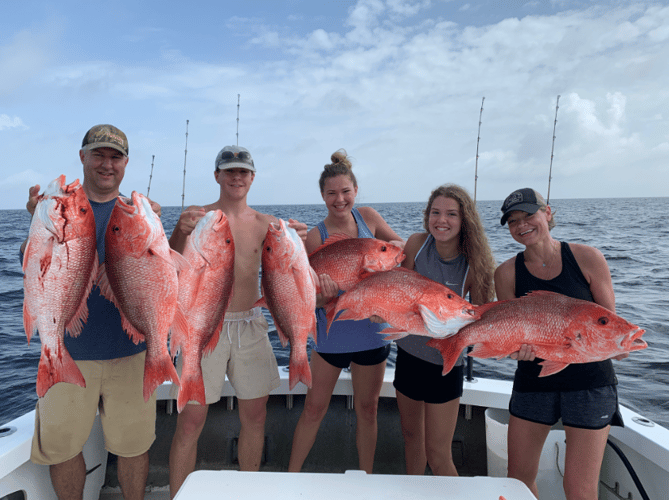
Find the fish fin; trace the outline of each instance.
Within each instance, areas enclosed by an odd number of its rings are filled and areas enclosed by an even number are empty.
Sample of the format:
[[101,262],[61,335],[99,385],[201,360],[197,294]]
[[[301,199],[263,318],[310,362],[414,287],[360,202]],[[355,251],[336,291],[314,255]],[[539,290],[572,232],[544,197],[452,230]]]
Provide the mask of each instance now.
[[360,317],[360,315],[351,309],[344,309],[338,310],[336,308],[334,314],[337,315],[334,321],[345,320],[361,320],[366,318]]
[[269,309],[269,307],[268,307],[264,296],[263,296],[255,302],[251,308],[260,307],[267,309]]
[[23,308],[23,323],[28,343],[29,343],[33,335],[37,333],[36,316],[33,316],[28,309],[26,301],[24,299]]
[[384,340],[388,341],[392,341],[400,339],[410,335],[406,332],[393,329],[386,329],[378,333],[383,334],[389,333],[388,334],[384,339]]
[[352,237],[344,233],[336,233],[331,235],[318,247],[307,256],[310,257],[320,250],[338,241],[349,239]]
[[556,361],[549,360],[545,360],[539,363],[539,364],[543,366],[538,376],[543,377],[552,375],[561,371],[569,365],[569,363],[560,362]]
[[289,363],[289,389],[291,390],[296,386],[298,382],[303,382],[308,388],[312,388],[312,376],[306,350],[306,346],[291,346],[291,351]]
[[287,336],[283,333],[279,326],[275,323],[277,333],[282,346],[283,347],[285,348],[288,344],[289,340]]
[[183,255],[170,248],[170,254],[173,263],[178,273],[183,270],[190,268],[190,264],[187,259],[183,257]]
[[181,351],[188,342],[190,335],[190,325],[181,305],[178,302],[175,312],[174,318],[170,330],[170,353],[172,358],[176,357],[177,351]]
[[67,350],[61,338],[56,348],[57,352],[53,352],[44,344],[42,344],[42,350],[38,370],[36,382],[36,391],[39,398],[43,397],[50,388],[55,384],[61,382],[71,383],[86,388],[85,380],[79,369]]
[[81,302],[75,313],[70,321],[65,327],[68,334],[73,337],[79,336],[88,318],[88,313],[87,300],[98,274],[98,255],[96,250],[90,277],[83,294]]
[[216,328],[214,333],[208,342],[203,349],[203,355],[207,355],[211,353],[216,347],[219,341],[220,337],[220,333],[222,330],[224,321],[222,320],[220,324]]
[[151,356],[147,353],[145,363],[144,377],[143,394],[145,402],[149,400],[155,389],[165,381],[169,380],[178,385],[180,384],[179,378],[171,359],[168,355],[160,356]]
[[205,390],[201,369],[198,367],[197,372],[186,374],[185,369],[182,373],[177,401],[177,410],[180,413],[189,401],[196,401],[202,405],[206,405]]
[[97,285],[100,289],[100,294],[106,299],[114,304],[116,308],[120,310],[120,308],[118,304],[114,293],[111,287],[106,271],[106,267],[104,262],[98,267]]
[[449,373],[455,364],[464,346],[460,345],[457,341],[459,337],[453,336],[454,337],[442,338],[434,338],[429,340],[426,345],[437,349],[441,354],[444,362],[442,374],[445,375]]

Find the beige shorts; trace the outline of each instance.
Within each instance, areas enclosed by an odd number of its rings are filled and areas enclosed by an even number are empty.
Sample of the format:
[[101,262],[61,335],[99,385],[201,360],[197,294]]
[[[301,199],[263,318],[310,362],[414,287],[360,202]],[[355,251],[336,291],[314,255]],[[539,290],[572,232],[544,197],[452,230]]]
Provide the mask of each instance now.
[[[266,396],[274,389],[280,385],[278,367],[268,335],[268,324],[259,307],[247,311],[226,313],[218,344],[209,355],[204,356],[201,363],[205,388],[205,404],[212,404],[220,400],[226,374],[239,399],[254,399]],[[174,399],[178,398],[178,388],[173,386],[169,395]],[[177,369],[180,376],[182,371],[182,357],[178,356]],[[188,404],[199,404],[193,400]]]
[[143,395],[143,384],[145,351],[131,356],[109,360],[75,361],[86,381],[86,389],[70,383],[57,383],[49,389],[45,396],[39,399],[36,407],[35,430],[32,443],[31,460],[38,464],[49,465],[62,463],[73,458],[81,452],[90,434],[98,409],[105,440],[105,448],[111,453],[124,457],[135,457],[147,452],[155,439],[156,393],[145,403]]

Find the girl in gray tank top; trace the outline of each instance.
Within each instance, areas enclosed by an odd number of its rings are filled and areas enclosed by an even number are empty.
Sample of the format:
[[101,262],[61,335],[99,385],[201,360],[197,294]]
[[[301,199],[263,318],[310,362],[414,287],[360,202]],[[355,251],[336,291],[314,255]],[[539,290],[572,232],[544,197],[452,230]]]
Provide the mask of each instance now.
[[[394,382],[405,441],[405,457],[408,474],[423,474],[428,463],[434,475],[458,475],[451,454],[451,449],[463,387],[462,359],[447,375],[442,376],[443,360],[439,351],[426,345],[430,337],[410,335],[396,341],[398,348]],[[493,278],[495,263],[473,200],[463,188],[453,185],[444,185],[432,192],[424,213],[424,227],[426,232],[416,233],[409,237],[405,246],[406,258],[401,265],[448,287],[462,297],[470,296],[473,303],[478,305],[494,299]],[[430,444],[426,443],[426,436],[430,436]]]

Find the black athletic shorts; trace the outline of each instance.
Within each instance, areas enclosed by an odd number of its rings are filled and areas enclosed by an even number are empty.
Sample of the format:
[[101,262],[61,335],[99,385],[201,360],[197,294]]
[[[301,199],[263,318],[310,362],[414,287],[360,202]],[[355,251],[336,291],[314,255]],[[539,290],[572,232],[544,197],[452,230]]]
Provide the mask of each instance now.
[[461,397],[463,393],[463,380],[464,366],[455,366],[447,375],[442,375],[443,365],[439,365],[425,361],[410,354],[398,346],[395,373],[393,384],[395,389],[407,397],[414,400],[434,404],[441,404]]
[[604,428],[608,425],[625,427],[619,410],[617,392],[615,384],[586,390],[581,390],[558,392],[521,392],[513,391],[509,405],[510,414],[518,418],[546,425],[554,425],[561,418],[564,426],[595,430]]
[[391,344],[387,344],[387,345],[374,349],[349,353],[318,353],[324,360],[333,366],[343,369],[349,367],[351,363],[354,363],[363,366],[370,366],[378,364],[386,360],[390,354]]

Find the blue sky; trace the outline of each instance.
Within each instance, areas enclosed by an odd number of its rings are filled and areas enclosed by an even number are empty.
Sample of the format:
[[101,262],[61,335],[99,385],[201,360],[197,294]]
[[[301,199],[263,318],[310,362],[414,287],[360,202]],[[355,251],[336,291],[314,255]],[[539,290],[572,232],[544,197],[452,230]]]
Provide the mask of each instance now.
[[46,183],[64,173],[69,181],[83,175],[77,153],[86,130],[97,123],[112,123],[129,135],[130,159],[122,191],[147,191],[152,160],[155,155],[150,197],[165,206],[181,206],[184,160],[186,164],[185,204],[212,203],[219,195],[213,179],[214,157],[223,146],[237,143],[237,98],[240,94],[239,144],[251,150],[258,171],[249,196],[249,204],[322,203],[316,180],[332,152],[343,147],[352,155],[360,186],[358,203],[425,201],[433,188],[448,181],[458,183],[473,192],[479,112],[485,96],[479,148],[477,198],[499,201],[516,188],[530,186],[546,193],[557,98],[560,94],[550,198],[666,196],[669,183],[669,11],[668,3],[624,1],[488,1],[472,2],[433,0],[136,2],[0,1],[0,209],[24,208],[29,185]]

